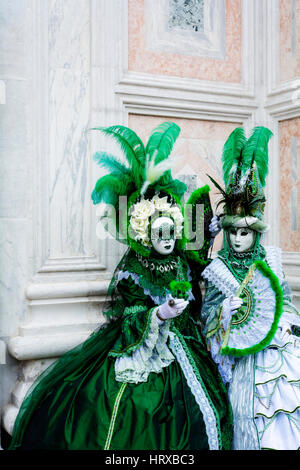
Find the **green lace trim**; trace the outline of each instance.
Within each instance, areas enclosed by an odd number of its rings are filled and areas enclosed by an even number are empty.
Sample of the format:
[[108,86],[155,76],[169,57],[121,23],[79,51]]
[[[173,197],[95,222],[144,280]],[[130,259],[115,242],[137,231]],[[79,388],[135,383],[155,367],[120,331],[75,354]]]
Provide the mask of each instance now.
[[[255,386],[259,386],[264,385],[271,382],[277,381],[281,378],[283,378],[287,379],[287,375],[285,374],[281,374],[271,379],[264,381],[266,382],[261,382],[255,383]],[[298,384],[300,381],[300,379],[296,380],[287,380],[285,381],[289,384]]]
[[132,314],[135,314],[140,312],[146,309],[144,308],[146,307],[139,305],[134,305],[136,306],[126,307],[124,310],[124,316]]
[[174,361],[174,357],[167,346],[167,341],[169,333],[170,320],[166,320],[162,325],[159,325],[157,319],[156,312],[154,311],[151,318],[151,325],[149,333],[147,337],[147,342],[143,343],[139,349],[143,353],[135,359],[134,354],[128,360],[127,356],[123,362],[124,357],[118,359],[119,362],[115,364],[116,380],[120,382],[138,383],[147,381],[150,373],[153,372],[158,373],[162,372],[164,368],[170,365],[170,363]]

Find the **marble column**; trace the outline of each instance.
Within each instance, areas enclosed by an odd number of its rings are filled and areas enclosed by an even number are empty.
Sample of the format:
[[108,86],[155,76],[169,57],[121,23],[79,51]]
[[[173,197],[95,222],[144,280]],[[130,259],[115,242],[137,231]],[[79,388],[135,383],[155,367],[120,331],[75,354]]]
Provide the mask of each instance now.
[[90,197],[95,182],[102,173],[92,160],[92,153],[104,143],[90,128],[123,121],[124,116],[121,104],[114,96],[114,88],[122,69],[123,52],[121,39],[123,32],[121,25],[126,3],[119,0],[113,3],[101,0],[10,0],[0,7],[0,39],[8,46],[0,51],[0,78],[6,85],[6,103],[3,109],[2,132],[0,138],[2,166],[2,194],[0,205],[1,285],[2,316],[0,321],[1,335],[7,346],[7,361],[1,382],[4,386],[2,397],[4,428],[11,434],[17,412],[26,392],[36,377],[57,357],[86,339],[92,331],[104,322],[102,310],[112,272],[122,252],[115,241],[107,239],[99,240],[96,235],[97,216]]

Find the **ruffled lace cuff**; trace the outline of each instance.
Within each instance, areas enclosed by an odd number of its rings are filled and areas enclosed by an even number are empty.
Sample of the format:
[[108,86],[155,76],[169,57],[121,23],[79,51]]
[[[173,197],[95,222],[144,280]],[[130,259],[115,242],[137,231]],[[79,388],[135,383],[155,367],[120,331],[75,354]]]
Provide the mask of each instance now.
[[174,357],[166,344],[167,342],[169,332],[170,320],[160,323],[156,313],[158,308],[154,308],[150,320],[150,326],[148,334],[142,345],[128,356],[120,357],[115,360],[115,368],[116,380],[120,382],[138,383],[147,381],[148,377],[151,372],[160,373],[164,367],[167,367],[174,359]]
[[[232,380],[232,373],[235,362],[234,358],[231,356],[225,356],[220,354],[220,349],[224,339],[221,334],[219,328],[218,331],[208,338],[208,343],[211,355],[215,363],[217,364],[219,372],[222,378],[224,383],[230,383]],[[231,319],[231,313],[229,310],[226,314],[223,310],[221,324],[225,332],[227,330]],[[217,310],[216,318],[220,316],[220,312],[221,306]]]

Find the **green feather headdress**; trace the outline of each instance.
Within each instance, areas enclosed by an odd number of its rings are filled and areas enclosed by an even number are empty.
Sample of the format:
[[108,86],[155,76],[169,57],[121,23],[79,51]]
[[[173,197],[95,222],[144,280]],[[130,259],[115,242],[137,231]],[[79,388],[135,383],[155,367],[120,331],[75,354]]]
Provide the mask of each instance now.
[[[180,201],[187,188],[183,182],[172,178],[170,169],[177,160],[169,157],[180,131],[179,126],[171,122],[164,122],[153,130],[145,147],[142,141],[134,131],[125,126],[98,127],[92,130],[97,130],[110,137],[119,144],[126,160],[125,164],[116,157],[106,152],[97,152],[92,158],[101,166],[110,172],[97,181],[91,197],[94,204],[102,202],[112,205],[120,216],[120,196],[128,196],[128,210],[115,220],[118,239],[130,244],[135,250],[138,244],[132,239],[127,239],[128,216],[129,210],[139,199],[153,197],[157,192],[168,196],[180,205]],[[143,255],[147,255],[145,248]]]
[[253,129],[250,137],[246,139],[244,129],[240,127],[236,128],[230,135],[224,145],[222,156],[222,165],[225,189],[222,189],[219,184],[210,177],[212,181],[222,194],[223,198],[218,204],[224,204],[225,217],[221,220],[223,228],[227,228],[233,225],[237,226],[243,222],[257,231],[262,232],[266,230],[267,226],[263,221],[264,206],[266,201],[263,189],[266,183],[266,177],[268,173],[268,143],[273,133],[267,128],[262,126],[258,126]]

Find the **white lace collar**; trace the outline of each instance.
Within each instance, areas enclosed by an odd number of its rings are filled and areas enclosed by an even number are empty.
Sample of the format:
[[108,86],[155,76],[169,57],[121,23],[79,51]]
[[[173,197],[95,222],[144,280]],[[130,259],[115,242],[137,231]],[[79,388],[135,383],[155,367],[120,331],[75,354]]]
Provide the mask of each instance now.
[[[228,297],[233,294],[237,291],[239,287],[239,283],[231,272],[220,258],[215,258],[205,269],[202,274],[203,278],[209,281],[218,288],[220,292],[221,292]],[[283,274],[281,256],[281,250],[279,247],[269,246],[265,247],[266,253],[266,261],[274,273],[279,278],[280,284],[283,279]]]

